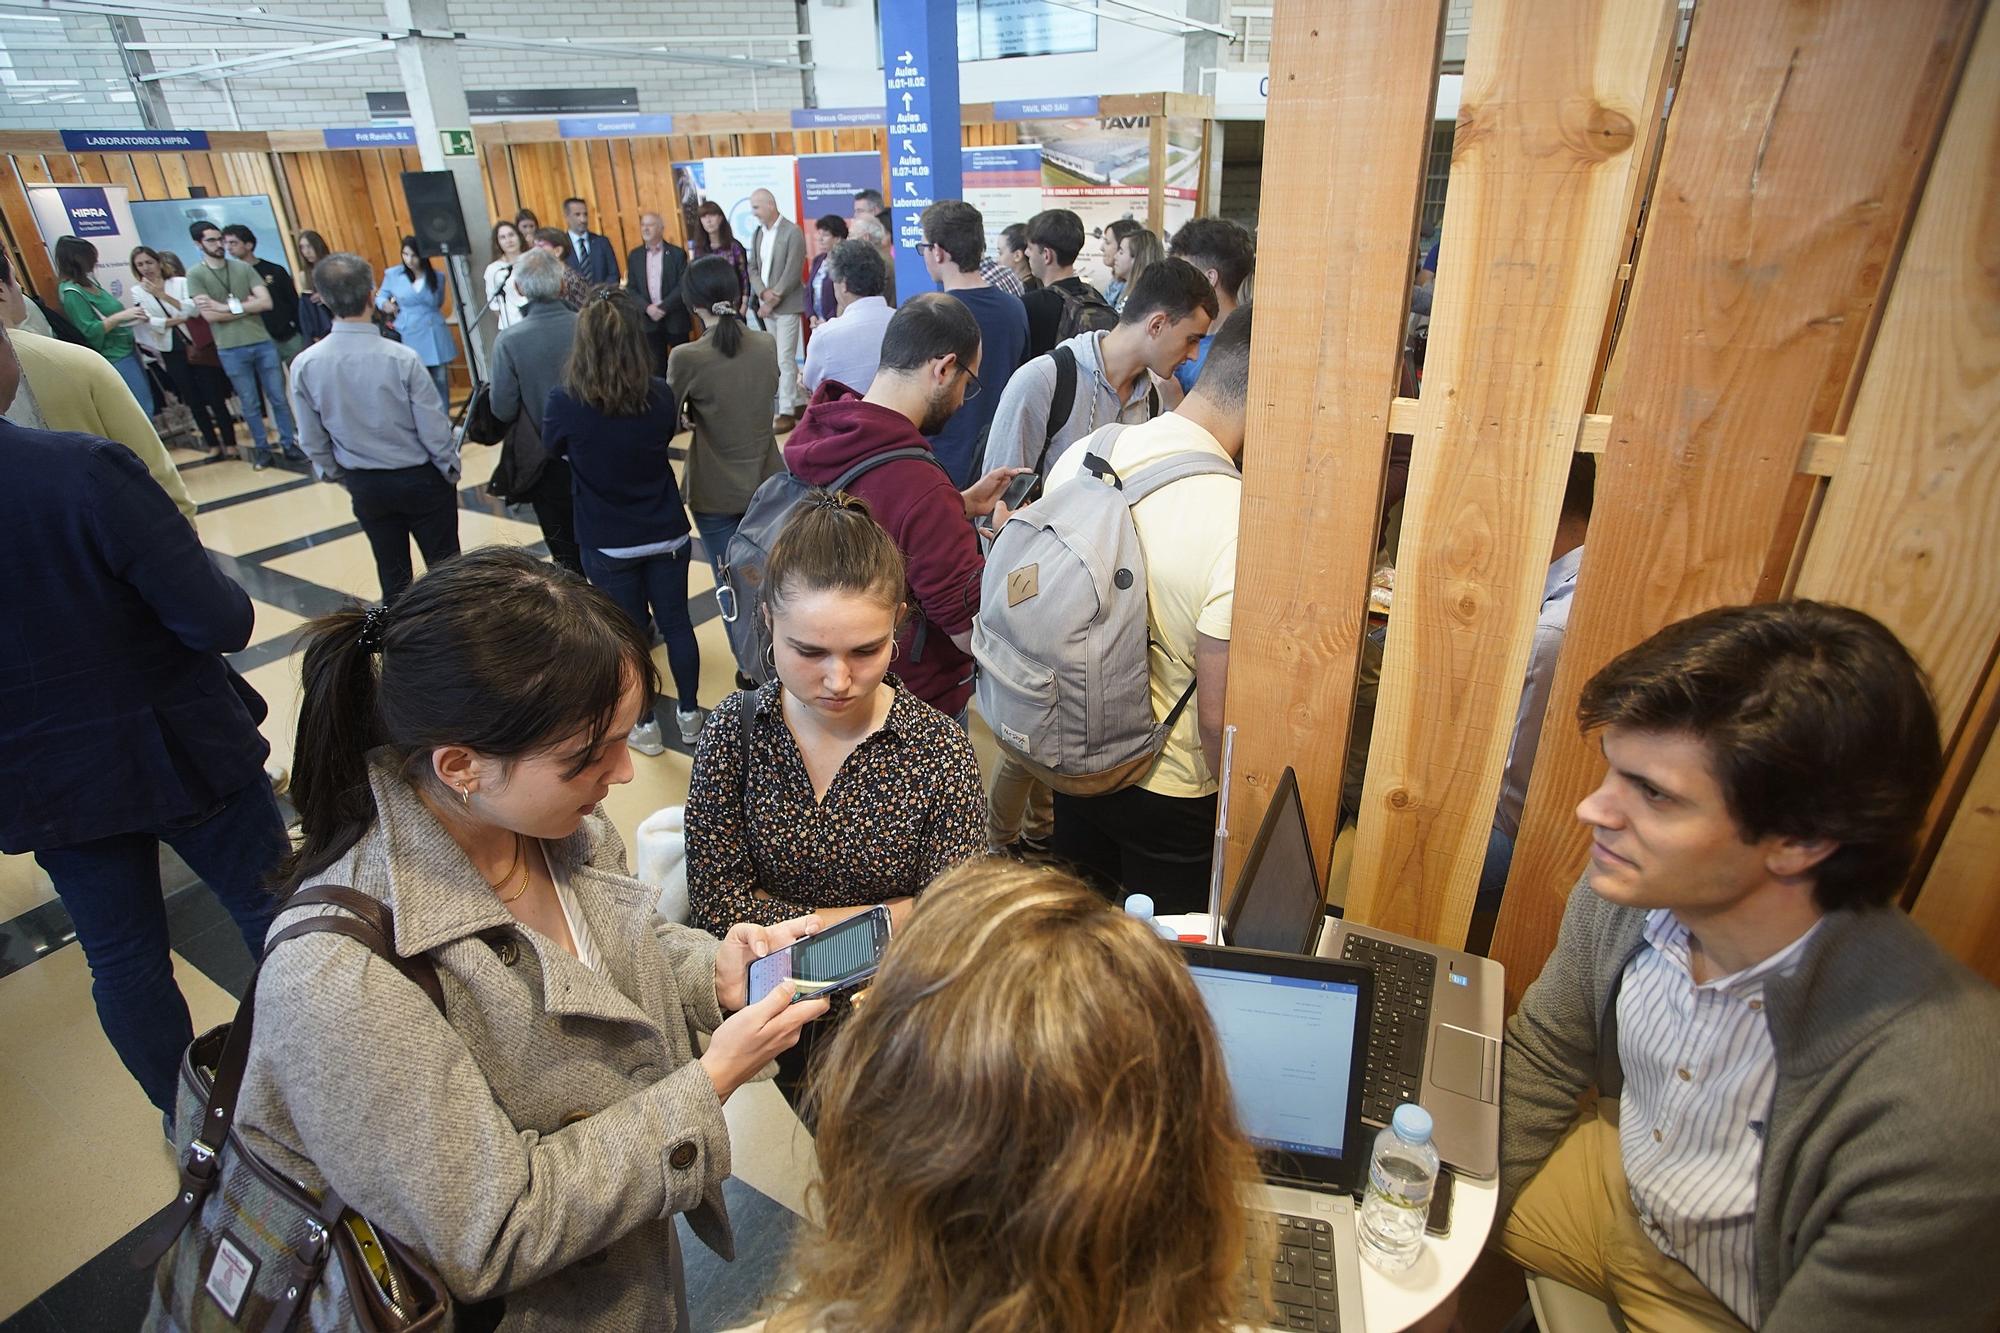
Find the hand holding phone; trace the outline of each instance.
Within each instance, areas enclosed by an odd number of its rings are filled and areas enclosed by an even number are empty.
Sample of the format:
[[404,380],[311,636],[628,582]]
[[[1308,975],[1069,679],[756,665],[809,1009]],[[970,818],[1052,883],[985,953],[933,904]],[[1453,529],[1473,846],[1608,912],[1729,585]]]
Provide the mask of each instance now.
[[790,980],[795,986],[797,999],[834,995],[858,986],[873,976],[890,937],[891,919],[887,906],[879,905],[749,963],[747,989],[750,1005],[756,1005],[783,981]]
[[1032,469],[1015,477],[1004,494],[1002,502],[1009,513],[1017,511],[1029,500],[1029,495],[1039,487],[1041,479]]

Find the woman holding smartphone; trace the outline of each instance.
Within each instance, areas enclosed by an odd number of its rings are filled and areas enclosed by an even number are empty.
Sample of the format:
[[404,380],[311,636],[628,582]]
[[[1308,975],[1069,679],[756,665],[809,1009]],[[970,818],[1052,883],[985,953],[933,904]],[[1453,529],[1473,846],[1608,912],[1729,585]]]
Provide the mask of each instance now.
[[[768,555],[764,600],[776,679],[756,690],[737,693],[718,705],[695,750],[686,815],[691,923],[718,934],[736,920],[776,923],[810,912],[828,925],[881,903],[899,927],[915,899],[939,874],[984,849],[984,796],[971,742],[957,724],[906,690],[891,673],[897,624],[907,609],[903,559],[893,541],[857,498],[820,491],[799,506]],[[812,1044],[827,1035],[810,1029],[800,1045],[779,1059],[779,1087],[796,1106]],[[743,716],[750,709],[747,772]]]
[[[730,1231],[720,1189],[732,1160],[722,1103],[826,1008],[782,984],[758,1006],[745,1003],[748,963],[818,928],[813,918],[731,927],[723,940],[654,919],[655,892],[628,875],[622,842],[600,805],[610,788],[634,776],[625,738],[657,682],[645,637],[602,591],[515,548],[485,547],[440,563],[389,606],[338,611],[308,629],[293,788],[304,840],[279,869],[279,890],[348,885],[391,909],[398,953],[426,956],[443,983],[443,1015],[411,980],[352,939],[320,932],[271,947],[258,977],[256,1026],[234,1125],[267,1164],[318,1192],[330,1186],[350,1207],[424,1256],[463,1306],[503,1303],[506,1329],[671,1330],[689,1327],[674,1214],[726,1257]],[[498,1308],[460,1310],[460,1327],[493,1327]],[[326,908],[302,905],[281,913],[280,928]],[[695,1051],[694,1031],[713,1033],[706,1052]]]

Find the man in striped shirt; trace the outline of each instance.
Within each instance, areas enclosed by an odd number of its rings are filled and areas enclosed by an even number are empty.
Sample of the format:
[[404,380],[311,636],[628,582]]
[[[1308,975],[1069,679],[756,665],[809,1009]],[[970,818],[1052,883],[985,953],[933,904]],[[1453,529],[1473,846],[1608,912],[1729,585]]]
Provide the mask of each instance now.
[[[1947,956],[1895,906],[1942,763],[1936,717],[1917,665],[1883,625],[1847,608],[1796,602],[1714,610],[1669,627],[1612,662],[1584,688],[1578,721],[1600,734],[1609,772],[1577,812],[1593,833],[1590,870],[1572,893],[1558,945],[1508,1026],[1503,1071],[1500,1250],[1519,1263],[1617,1305],[1630,1328],[1986,1332],[2000,1326],[2000,1287],[1990,1272],[2000,1203],[2000,994]],[[1594,1084],[1599,1101],[1579,1117],[1578,1098]]]

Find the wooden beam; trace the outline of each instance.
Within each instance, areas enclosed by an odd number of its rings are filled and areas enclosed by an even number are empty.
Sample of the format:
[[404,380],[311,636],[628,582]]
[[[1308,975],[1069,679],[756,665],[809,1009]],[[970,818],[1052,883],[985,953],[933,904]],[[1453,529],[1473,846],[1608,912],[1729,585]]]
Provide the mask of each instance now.
[[1510,1000],[1515,1002],[1553,946],[1563,904],[1584,863],[1588,839],[1572,812],[1604,769],[1596,749],[1568,725],[1584,682],[1613,656],[1664,625],[1701,609],[1752,598],[1800,459],[1789,443],[1827,425],[1813,416],[1825,384],[1850,372],[1836,361],[1856,351],[1842,332],[1849,314],[1880,298],[1887,276],[1877,261],[1903,227],[1951,91],[1933,75],[1957,66],[1977,6],[1974,0],[1907,0],[1888,23],[1877,0],[1742,0],[1701,9],[1692,29],[1607,392],[1600,406],[1615,422],[1596,482],[1595,507],[1563,653],[1557,671],[1492,951],[1506,965]]
[[1945,736],[1954,734],[1985,670],[1991,645],[2000,638],[2000,364],[2000,269],[1994,266],[1993,239],[2000,230],[2000,19],[1988,17],[1972,53],[1894,281],[1849,425],[1843,469],[1812,532],[1796,590],[1801,597],[1835,601],[1870,613],[1893,629],[1927,672]]
[[1677,9],[1672,0],[1484,0],[1470,40],[1443,230],[1453,239],[1437,285],[1400,547],[1395,612],[1385,650],[1346,910],[1348,918],[1454,947],[1463,945],[1492,824],[1563,493],[1619,268],[1627,257],[1627,222],[1650,155],[1652,117],[1673,51]]
[[[1839,467],[1846,441],[1844,436],[1810,432],[1805,438],[1797,470],[1802,474],[1819,477],[1832,477]],[[1582,416],[1576,435],[1576,452],[1600,455],[1605,452],[1614,421],[1608,414],[1587,413]],[[1392,400],[1387,420],[1390,434],[1413,435],[1419,428],[1419,398],[1398,397]]]
[[[1284,767],[1294,766],[1315,843],[1329,855],[1336,823],[1385,466],[1388,405],[1398,388],[1410,274],[1434,98],[1434,70],[1443,30],[1444,0],[1384,0],[1361,6],[1334,0],[1292,0],[1277,10],[1261,210],[1260,286],[1291,297],[1266,304],[1254,334],[1227,714],[1237,728],[1225,873],[1234,876]],[[1424,78],[1383,79],[1383,70],[1427,70]]]
[[1163,115],[1153,115],[1149,123],[1147,228],[1157,234],[1163,232],[1164,216],[1165,182],[1168,160],[1167,118]]
[[2000,747],[1988,742],[1912,909],[1913,919],[1925,928],[1942,947],[1993,982],[2000,985]]

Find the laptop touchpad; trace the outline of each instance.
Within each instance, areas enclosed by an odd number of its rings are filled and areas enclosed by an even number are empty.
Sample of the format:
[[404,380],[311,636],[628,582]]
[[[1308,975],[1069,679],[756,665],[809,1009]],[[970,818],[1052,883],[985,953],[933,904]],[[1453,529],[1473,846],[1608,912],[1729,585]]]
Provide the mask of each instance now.
[[1491,1039],[1449,1024],[1440,1024],[1433,1033],[1432,1083],[1439,1088],[1485,1102],[1497,1101],[1498,1083],[1499,1044]]

